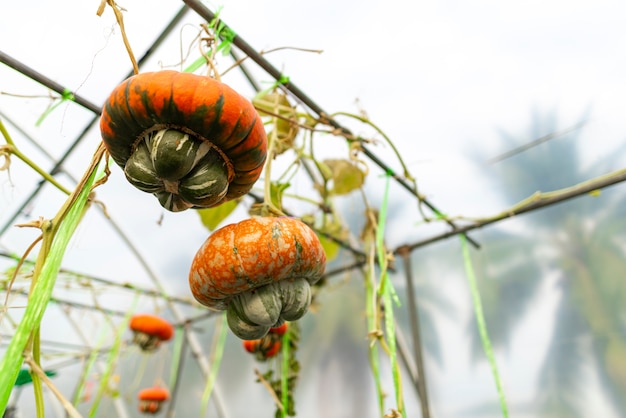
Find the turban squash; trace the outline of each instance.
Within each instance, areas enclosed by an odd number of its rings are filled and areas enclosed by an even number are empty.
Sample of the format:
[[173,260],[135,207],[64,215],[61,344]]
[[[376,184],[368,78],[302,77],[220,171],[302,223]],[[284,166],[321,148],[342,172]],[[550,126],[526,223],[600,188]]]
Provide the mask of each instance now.
[[174,212],[195,208],[212,207],[246,194],[261,175],[267,152],[267,139],[262,121],[251,102],[226,85],[210,77],[168,70],[138,74],[130,77],[115,88],[105,102],[100,123],[102,138],[106,147],[116,164],[122,168],[128,181],[138,189],[155,195],[163,207]]
[[307,311],[311,301],[311,286],[320,279],[325,269],[326,256],[318,237],[311,228],[297,218],[283,217],[253,217],[234,224],[227,225],[214,232],[199,249],[192,262],[189,275],[189,284],[193,295],[202,304],[213,310],[226,310],[229,327],[240,339],[249,340],[261,338],[273,327],[278,327],[285,321],[293,321],[302,317]]

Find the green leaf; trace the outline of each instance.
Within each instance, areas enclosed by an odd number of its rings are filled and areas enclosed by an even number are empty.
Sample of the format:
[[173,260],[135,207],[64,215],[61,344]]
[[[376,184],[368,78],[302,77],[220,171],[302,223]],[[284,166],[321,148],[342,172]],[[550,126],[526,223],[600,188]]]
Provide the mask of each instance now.
[[220,27],[217,35],[221,37],[223,41],[218,45],[217,52],[221,51],[223,56],[226,56],[230,54],[231,48],[233,42],[235,37],[237,36],[235,32],[230,28],[223,25],[219,25]]
[[[29,370],[27,369],[21,369],[18,374],[18,376],[15,383],[15,386],[21,386],[32,382],[32,377]],[[46,376],[50,377],[54,377],[57,373],[54,371],[45,371]]]
[[508,408],[504,391],[488,331],[483,311],[481,298],[477,283],[465,234],[459,234],[467,279],[468,280],[478,329],[485,354],[489,363],[495,382],[503,417],[508,418]]
[[227,334],[228,327],[226,324],[226,311],[215,322],[215,334],[214,338],[217,337],[216,343],[213,347],[213,351],[211,354],[212,361],[211,366],[204,389],[201,400],[201,416],[206,416],[207,407],[212,393],[215,387],[215,383],[218,375],[222,360],[227,337],[228,333]]
[[196,59],[196,60],[183,70],[183,72],[190,73],[194,72],[195,71],[199,68],[203,66],[207,61],[205,56],[201,56]]
[[59,101],[45,110],[43,114],[39,117],[35,124],[35,126],[39,127],[45,118],[53,111],[66,101],[68,100],[72,101],[76,98],[71,91],[66,88],[63,92]]
[[332,192],[336,195],[345,195],[359,188],[363,185],[365,178],[365,173],[356,165],[350,161],[345,159],[329,159],[324,160],[324,164],[329,167],[332,173],[333,187]]
[[323,235],[317,234],[321,244],[323,248],[326,255],[327,261],[333,260],[339,253],[340,247],[337,243]]
[[282,210],[282,199],[284,191],[290,186],[290,183],[280,183],[272,182],[270,186],[270,196],[273,204],[278,208]]
[[331,238],[336,238],[344,241],[348,236],[348,232],[347,231],[339,220],[332,218],[331,220],[327,219],[326,220],[319,230],[321,232],[318,236],[323,247],[326,253],[327,259],[329,261],[335,258],[338,254],[341,247]]
[[23,352],[34,331],[39,327],[44,313],[51,296],[65,251],[73,234],[81,219],[85,209],[92,186],[96,178],[96,170],[92,170],[82,189],[71,205],[52,240],[39,274],[38,281],[31,294],[22,318],[9,343],[0,362],[0,410],[0,414],[5,411],[13,385],[17,379],[23,360]]
[[296,110],[290,103],[285,94],[279,91],[274,90],[268,91],[266,90],[257,95],[252,101],[254,106],[257,108],[261,116],[273,116],[274,113],[285,117],[290,117],[296,115]]
[[231,200],[215,207],[196,210],[200,216],[202,224],[210,231],[214,231],[235,209],[239,202],[238,198],[235,200]]
[[325,162],[319,161],[315,161],[315,163],[324,179],[324,181],[329,181],[333,179],[333,171],[330,166],[328,166]]

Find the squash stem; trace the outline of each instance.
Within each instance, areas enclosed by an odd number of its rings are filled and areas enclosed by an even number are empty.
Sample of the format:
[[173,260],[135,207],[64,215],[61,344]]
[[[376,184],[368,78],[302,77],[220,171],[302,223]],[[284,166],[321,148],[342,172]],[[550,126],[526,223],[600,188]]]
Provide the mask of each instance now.
[[288,415],[289,407],[289,393],[288,380],[290,372],[290,329],[283,335],[282,342],[282,355],[281,388],[281,401],[283,407],[281,411],[281,415],[283,418]]
[[347,112],[336,112],[331,115],[331,119],[338,115],[346,116],[357,120],[370,126],[380,134],[384,138],[387,143],[392,149],[402,167],[404,173],[403,174],[408,180],[414,180],[410,173],[399,151],[389,137],[385,134],[383,130],[367,118]]
[[388,200],[391,176],[387,173],[384,193],[379,214],[376,230],[376,245],[377,255],[381,271],[380,288],[379,286],[378,293],[382,298],[383,305],[385,309],[384,316],[385,334],[388,348],[387,353],[390,358],[391,368],[395,394],[396,405],[403,418],[406,418],[406,412],[404,406],[400,369],[397,358],[394,312],[394,302],[399,305],[399,301],[388,274],[388,258],[386,252],[384,241],[384,237],[386,222]]
[[0,169],[9,167],[10,163],[10,154],[14,155],[26,164],[40,175],[47,181],[67,195],[71,193],[69,190],[56,181],[56,179],[40,167],[18,149],[9,133],[6,129],[1,119],[0,120],[0,134],[1,132],[8,145],[0,146],[0,156],[3,156],[5,160],[5,164]]
[[273,129],[270,136],[265,167],[264,190],[264,200],[263,204],[268,208],[269,212],[281,216],[285,216],[285,214],[276,206],[272,200],[271,195],[271,169],[272,161],[274,157],[275,149],[275,144],[277,140],[277,130]]
[[223,313],[220,317],[216,319],[211,352],[210,359],[211,368],[201,400],[201,412],[200,416],[206,416],[206,411],[210,397],[213,391],[221,363],[223,355],[227,334],[228,327],[226,325],[226,313]]

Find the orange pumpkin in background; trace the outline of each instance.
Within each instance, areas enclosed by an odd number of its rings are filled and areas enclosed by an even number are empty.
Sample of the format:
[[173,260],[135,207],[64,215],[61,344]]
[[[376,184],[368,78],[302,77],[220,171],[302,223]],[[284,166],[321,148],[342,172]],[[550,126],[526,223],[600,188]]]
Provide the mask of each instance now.
[[279,353],[282,347],[282,340],[284,335],[288,329],[288,323],[286,322],[278,327],[272,327],[266,335],[259,339],[251,340],[243,340],[242,345],[246,351],[256,356],[257,360],[262,361],[266,360],[275,356]]
[[157,349],[162,342],[170,340],[174,334],[174,327],[166,320],[157,316],[149,314],[137,314],[132,317],[129,324],[129,327],[133,333],[133,343],[137,345],[144,351],[152,351]]
[[169,392],[167,389],[160,387],[153,387],[149,388],[145,388],[138,392],[138,398],[139,402],[138,409],[141,412],[149,414],[155,414],[159,412],[161,408],[163,403],[169,399]]

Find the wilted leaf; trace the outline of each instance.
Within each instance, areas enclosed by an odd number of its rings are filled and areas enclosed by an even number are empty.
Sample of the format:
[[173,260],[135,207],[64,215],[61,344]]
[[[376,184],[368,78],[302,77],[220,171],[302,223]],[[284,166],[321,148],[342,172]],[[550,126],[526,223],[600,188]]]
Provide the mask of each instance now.
[[260,217],[267,217],[272,216],[274,215],[270,209],[269,205],[268,205],[264,203],[254,203],[256,204],[252,204],[248,212],[249,215],[253,217],[257,216]]
[[277,114],[283,116],[288,117],[291,115],[295,115],[295,110],[289,102],[285,94],[275,90],[262,93],[251,101],[261,116],[273,116]]
[[333,180],[333,171],[325,162],[321,161],[314,161],[317,166],[321,174],[325,181],[328,181]]
[[201,209],[197,210],[197,211],[200,216],[203,225],[210,231],[214,231],[219,225],[222,222],[234,211],[240,200],[236,199],[237,200],[231,200],[218,206],[210,208]]
[[360,239],[370,244],[374,243],[376,235],[376,225],[378,221],[379,213],[377,209],[366,209],[365,214],[365,219],[366,221],[361,231]]
[[363,185],[365,178],[365,173],[357,166],[349,160],[341,159],[330,159],[324,160],[324,164],[331,170],[332,174],[333,186],[332,193],[339,195],[347,194],[359,188]]
[[290,103],[285,94],[277,90],[272,91],[263,93],[253,99],[253,104],[261,116],[267,116],[274,117],[273,129],[270,130],[268,136],[276,141],[274,148],[276,154],[278,155],[291,148],[298,133],[298,126],[291,121],[297,122],[298,117],[296,109]]
[[[341,247],[336,241],[332,239],[333,237],[340,240],[344,240],[348,234],[341,222],[335,220],[331,221],[327,217],[323,226],[316,228],[316,233],[325,252],[328,261],[334,259],[338,254],[341,248]],[[306,215],[301,218],[305,223],[312,224],[314,221],[313,216]]]

